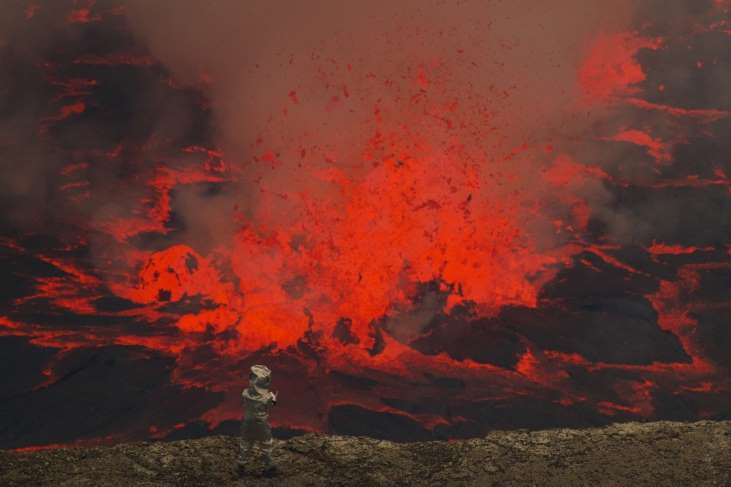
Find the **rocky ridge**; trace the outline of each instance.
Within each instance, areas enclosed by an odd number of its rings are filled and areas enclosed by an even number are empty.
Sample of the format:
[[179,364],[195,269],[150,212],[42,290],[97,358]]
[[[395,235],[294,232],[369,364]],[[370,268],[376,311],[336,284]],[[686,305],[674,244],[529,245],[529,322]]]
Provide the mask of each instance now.
[[128,443],[107,447],[50,449],[30,452],[0,451],[0,485],[9,487],[44,486],[215,487],[226,486],[396,486],[401,485],[438,486],[684,486],[731,486],[731,421],[705,421],[694,423],[657,422],[653,423],[628,423],[583,430],[561,429],[538,431],[496,431],[481,439],[396,443],[361,437],[306,435],[276,442],[274,455],[280,471],[274,477],[261,476],[251,464],[243,476],[238,475],[235,462],[238,445],[236,438],[216,436],[184,441]]

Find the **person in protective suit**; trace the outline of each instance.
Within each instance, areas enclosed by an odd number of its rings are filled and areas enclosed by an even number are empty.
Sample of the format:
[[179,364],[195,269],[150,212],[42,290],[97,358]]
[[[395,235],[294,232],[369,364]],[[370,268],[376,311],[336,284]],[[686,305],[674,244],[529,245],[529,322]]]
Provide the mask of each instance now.
[[264,457],[265,473],[274,473],[276,469],[272,462],[271,454],[273,446],[273,440],[270,427],[268,422],[269,410],[277,402],[277,394],[269,390],[271,383],[271,370],[263,365],[255,365],[250,368],[249,385],[242,393],[244,409],[244,418],[242,422],[240,443],[239,464],[239,470],[243,471],[249,457]]

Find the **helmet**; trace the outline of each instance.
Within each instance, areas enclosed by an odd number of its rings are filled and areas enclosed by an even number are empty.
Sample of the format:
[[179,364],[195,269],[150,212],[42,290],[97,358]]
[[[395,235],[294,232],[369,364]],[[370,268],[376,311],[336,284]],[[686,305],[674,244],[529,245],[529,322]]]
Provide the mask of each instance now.
[[264,390],[268,389],[271,383],[271,370],[264,365],[253,365],[250,370],[249,380],[251,385],[255,387],[258,390]]

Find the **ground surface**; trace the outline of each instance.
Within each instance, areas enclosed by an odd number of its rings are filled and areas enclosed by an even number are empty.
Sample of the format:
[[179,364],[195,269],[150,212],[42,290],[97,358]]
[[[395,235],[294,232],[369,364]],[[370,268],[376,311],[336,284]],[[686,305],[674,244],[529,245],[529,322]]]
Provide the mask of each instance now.
[[617,485],[646,486],[731,486],[731,422],[706,422],[685,424],[668,422],[620,424],[598,429],[494,432],[482,439],[447,442],[394,443],[363,438],[307,435],[278,442],[274,454],[281,471],[271,479],[251,472],[239,478],[235,470],[236,438],[212,437],[186,441],[123,444],[112,447],[46,450],[33,452],[0,451],[0,486],[235,486],[258,485],[307,486],[329,485],[364,486],[396,485],[513,486],[612,486]]

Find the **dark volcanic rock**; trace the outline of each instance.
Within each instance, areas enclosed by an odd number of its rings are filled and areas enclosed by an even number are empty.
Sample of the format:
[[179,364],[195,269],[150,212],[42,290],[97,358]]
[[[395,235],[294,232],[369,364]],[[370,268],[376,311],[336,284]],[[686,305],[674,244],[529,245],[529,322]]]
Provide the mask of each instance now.
[[35,452],[0,451],[0,485],[11,487],[28,486],[128,486],[132,487],[177,486],[185,487],[269,485],[274,486],[389,486],[406,485],[435,486],[624,486],[722,486],[731,485],[731,422],[704,422],[695,423],[628,423],[599,429],[495,432],[481,439],[448,442],[394,443],[367,438],[307,435],[276,442],[274,455],[280,473],[271,478],[257,475],[255,465],[247,465],[247,472],[240,477],[236,472],[237,440],[231,437],[211,437],[188,441],[124,444],[111,447],[48,450]]
[[0,356],[4,357],[0,362],[0,377],[7,378],[12,376],[12,381],[4,379],[4,385],[0,392],[0,401],[4,401],[29,391],[43,382],[46,377],[43,374],[43,368],[55,355],[58,349],[38,347],[30,343],[27,337],[6,336],[0,338]]
[[425,440],[430,437],[430,433],[417,422],[403,415],[372,411],[353,405],[341,405],[331,408],[328,418],[328,423],[331,431],[337,434],[352,435],[370,435],[381,439],[394,440],[405,440],[410,441]]
[[[190,389],[186,390],[169,384],[172,359],[139,347],[110,346],[72,351],[56,364],[54,371],[57,375],[52,382],[31,392],[26,389],[38,382],[32,368],[21,374],[13,369],[12,374],[19,374],[20,379],[8,390],[11,394],[0,400],[0,449],[51,443],[65,443],[89,437],[104,437],[120,430],[129,435],[145,435],[149,426],[168,427],[178,422],[183,422],[191,411],[200,414],[214,405],[221,398]],[[1,341],[0,351],[9,351],[8,344],[21,341],[8,337]],[[36,350],[26,346],[20,350],[30,350],[41,357],[45,349]],[[19,361],[10,366],[25,366],[25,362]],[[17,353],[9,358],[23,357]],[[10,376],[10,370],[0,370]]]
[[494,320],[484,319],[476,319],[470,322],[459,315],[455,318],[450,316],[438,317],[428,334],[412,342],[413,348],[427,355],[435,355],[445,351],[454,359],[459,360],[471,359],[479,363],[487,363],[506,368],[514,368],[526,348],[519,335]]
[[703,347],[708,356],[718,364],[726,368],[731,368],[731,332],[731,306],[726,306],[695,313],[698,320],[697,333],[699,336]]

